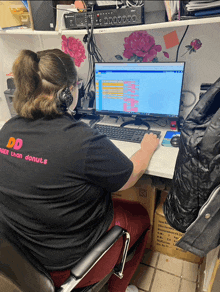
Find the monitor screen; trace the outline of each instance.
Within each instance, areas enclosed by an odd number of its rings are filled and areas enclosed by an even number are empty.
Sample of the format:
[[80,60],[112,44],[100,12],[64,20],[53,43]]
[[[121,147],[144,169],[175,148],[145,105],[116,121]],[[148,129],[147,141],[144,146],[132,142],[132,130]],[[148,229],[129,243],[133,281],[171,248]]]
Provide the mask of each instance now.
[[165,63],[95,63],[96,102],[95,109],[98,114],[120,115],[137,116],[145,118],[148,116],[159,117],[178,118],[183,80],[184,70],[184,62],[169,62]]

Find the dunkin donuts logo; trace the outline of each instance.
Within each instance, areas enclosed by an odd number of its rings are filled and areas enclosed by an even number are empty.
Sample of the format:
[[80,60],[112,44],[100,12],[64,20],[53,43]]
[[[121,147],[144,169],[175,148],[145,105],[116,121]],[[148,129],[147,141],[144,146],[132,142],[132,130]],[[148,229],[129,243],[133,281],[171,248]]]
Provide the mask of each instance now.
[[23,140],[21,139],[15,139],[14,137],[10,137],[10,138],[6,147],[9,148],[13,148],[15,150],[20,150],[22,148],[23,144]]
[[7,155],[11,155],[9,156],[14,157],[20,159],[24,159],[27,161],[33,162],[46,165],[48,160],[46,159],[41,158],[33,156],[27,155],[25,155],[25,156],[21,153],[16,152],[21,149],[23,145],[23,140],[19,138],[10,137],[6,146],[8,149],[0,148],[0,154]]

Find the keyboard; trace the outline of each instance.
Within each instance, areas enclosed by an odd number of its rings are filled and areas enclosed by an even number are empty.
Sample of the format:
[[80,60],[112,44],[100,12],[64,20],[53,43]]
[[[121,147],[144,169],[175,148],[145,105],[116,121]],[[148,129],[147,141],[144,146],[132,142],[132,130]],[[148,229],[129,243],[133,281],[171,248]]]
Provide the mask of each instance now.
[[159,131],[149,130],[130,128],[120,127],[105,125],[95,124],[94,127],[96,129],[102,134],[108,135],[107,136],[108,138],[113,140],[117,140],[136,143],[141,143],[141,142],[143,138],[146,133],[151,133],[156,134],[159,139],[160,137],[161,132]]

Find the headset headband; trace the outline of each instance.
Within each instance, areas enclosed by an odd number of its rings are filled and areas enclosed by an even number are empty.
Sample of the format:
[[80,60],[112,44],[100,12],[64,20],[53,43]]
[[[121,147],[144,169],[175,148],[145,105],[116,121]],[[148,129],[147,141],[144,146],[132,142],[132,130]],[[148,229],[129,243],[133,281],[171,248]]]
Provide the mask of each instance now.
[[60,60],[63,65],[63,66],[65,69],[66,73],[66,77],[68,77],[67,70],[65,65],[63,61],[59,56],[54,53],[51,53],[54,55]]

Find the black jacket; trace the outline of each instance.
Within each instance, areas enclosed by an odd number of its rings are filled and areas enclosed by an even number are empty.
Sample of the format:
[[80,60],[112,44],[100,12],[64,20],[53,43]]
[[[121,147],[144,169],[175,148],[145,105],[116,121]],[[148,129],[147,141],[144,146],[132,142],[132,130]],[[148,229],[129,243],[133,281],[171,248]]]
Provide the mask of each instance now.
[[[187,229],[196,219],[202,206],[206,203],[211,193],[220,183],[220,77],[196,104],[186,119],[181,130],[179,153],[177,159],[172,183],[172,187],[164,204],[164,213],[168,222],[172,227],[181,232],[186,232]],[[218,234],[220,230],[219,226]]]
[[200,210],[198,216],[194,222],[187,228],[186,232],[180,240],[175,245],[183,249],[191,252],[201,257],[205,256],[209,252],[220,244],[220,186],[219,186],[213,190],[207,201]]

